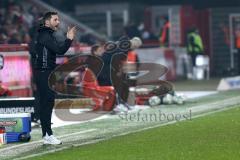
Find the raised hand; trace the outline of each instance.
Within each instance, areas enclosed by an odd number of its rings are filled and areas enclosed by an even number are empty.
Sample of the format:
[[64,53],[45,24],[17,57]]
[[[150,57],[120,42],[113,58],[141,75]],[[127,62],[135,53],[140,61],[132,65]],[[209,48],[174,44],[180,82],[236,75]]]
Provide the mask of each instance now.
[[77,28],[76,30],[76,26],[75,26],[71,28],[69,27],[68,26],[67,37],[67,38],[73,40],[76,34]]

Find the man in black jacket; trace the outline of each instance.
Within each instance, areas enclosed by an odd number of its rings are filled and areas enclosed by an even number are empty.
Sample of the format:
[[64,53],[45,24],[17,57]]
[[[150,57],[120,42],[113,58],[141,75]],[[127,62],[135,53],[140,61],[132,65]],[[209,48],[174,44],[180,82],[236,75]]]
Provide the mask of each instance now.
[[53,34],[58,28],[60,23],[58,15],[56,12],[47,12],[43,17],[43,24],[38,31],[37,41],[35,46],[36,54],[34,62],[34,67],[36,79],[36,84],[39,95],[40,101],[40,108],[39,110],[40,114],[40,118],[42,129],[42,133],[44,144],[59,144],[63,143],[54,136],[51,127],[51,117],[54,104],[54,98],[55,100],[54,92],[49,88],[48,83],[49,76],[55,68],[56,64],[56,55],[63,55],[69,48],[76,33],[76,28],[74,27],[68,30],[66,39],[63,44],[60,45],[56,40]]

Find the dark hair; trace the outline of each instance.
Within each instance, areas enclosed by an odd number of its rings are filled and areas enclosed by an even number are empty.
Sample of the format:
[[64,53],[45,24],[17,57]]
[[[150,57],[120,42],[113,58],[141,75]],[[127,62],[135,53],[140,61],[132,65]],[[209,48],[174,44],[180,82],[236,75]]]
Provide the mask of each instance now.
[[43,17],[42,20],[42,21],[45,26],[45,21],[48,20],[50,20],[52,16],[52,15],[56,15],[59,13],[55,12],[46,12]]

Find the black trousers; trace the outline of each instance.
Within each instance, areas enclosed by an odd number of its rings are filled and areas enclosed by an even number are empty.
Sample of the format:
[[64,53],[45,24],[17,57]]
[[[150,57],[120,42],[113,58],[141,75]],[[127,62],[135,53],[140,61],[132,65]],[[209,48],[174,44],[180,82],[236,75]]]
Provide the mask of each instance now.
[[40,118],[39,111],[40,106],[39,99],[39,93],[37,91],[36,84],[35,71],[32,66],[32,76],[31,83],[33,94],[34,99],[35,97],[34,108],[34,113],[32,113],[31,118],[33,122],[37,122]]
[[196,65],[196,60],[197,54],[196,53],[192,53],[190,54],[191,58],[193,67],[197,66]]
[[54,105],[55,95],[53,91],[49,88],[48,81],[49,75],[51,74],[51,70],[39,71],[41,70],[35,70],[35,74],[37,90],[39,96],[39,100],[40,104],[39,111],[40,118],[42,129],[42,136],[45,136],[46,134],[51,135],[53,134],[51,127],[51,120],[52,112]]

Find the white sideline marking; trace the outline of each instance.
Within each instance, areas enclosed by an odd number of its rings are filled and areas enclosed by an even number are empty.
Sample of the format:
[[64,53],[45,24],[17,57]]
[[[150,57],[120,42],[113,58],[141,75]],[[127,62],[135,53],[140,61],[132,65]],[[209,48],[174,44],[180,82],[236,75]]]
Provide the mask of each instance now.
[[[23,144],[21,144],[14,146],[8,147],[1,149],[0,148],[0,152],[6,151],[7,150],[11,150],[16,148],[21,147],[27,146],[35,144],[42,142],[42,140],[38,140],[38,141],[31,142]],[[95,129],[88,129],[90,130],[86,130],[82,131],[69,134],[66,134],[61,136],[57,136],[57,138],[63,138],[75,135],[86,133],[91,132],[97,130]]]
[[180,95],[184,95],[188,98],[186,99],[190,98],[188,99],[197,98],[198,98],[209,95],[215,94],[218,92],[216,91],[179,91],[178,90],[177,95],[179,94]]
[[83,131],[82,131],[69,134],[60,136],[56,137],[58,138],[64,138],[70,136],[72,136],[85,133],[96,131],[98,129],[91,129]]
[[[34,154],[23,157],[12,159],[15,160],[21,160],[34,157],[41,156],[47,154],[52,153],[66,149],[67,149],[70,147],[68,146],[60,148],[54,150],[48,151],[47,151],[40,153]],[[83,143],[80,145],[72,145],[74,146],[78,146],[90,144],[93,144],[103,140],[107,140],[105,139],[99,139],[97,140],[93,140],[89,142]]]
[[70,148],[66,146],[67,147],[64,147],[57,149],[49,151],[46,152],[48,153],[43,152],[43,153],[34,154],[27,156],[19,158],[12,159],[15,160],[21,160],[34,157],[39,156],[46,154],[52,153],[66,149]]
[[190,110],[194,110],[195,112],[206,111],[209,109],[216,109],[229,108],[227,107],[223,107],[220,105],[232,105],[239,104],[238,102],[237,104],[234,101],[234,100],[239,99],[240,101],[240,96],[236,97],[235,97],[225,100],[220,101],[222,102],[219,106],[219,101],[210,103],[210,105],[203,104],[203,105],[194,106],[190,108],[187,109]]
[[[179,91],[176,93],[180,95],[184,95],[188,98],[187,99],[197,98],[213,94],[215,94],[218,92],[214,91]],[[75,124],[79,124],[83,123],[88,122],[88,121],[82,121],[78,122],[74,121],[64,121],[60,119],[56,116],[54,110],[52,116],[52,121],[53,123],[52,128],[53,128],[69,125]],[[103,115],[99,117],[94,119],[90,120],[89,121],[93,121],[97,120],[106,119],[112,117],[109,115]]]

